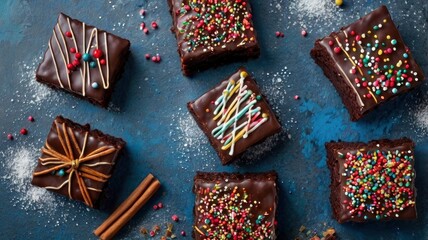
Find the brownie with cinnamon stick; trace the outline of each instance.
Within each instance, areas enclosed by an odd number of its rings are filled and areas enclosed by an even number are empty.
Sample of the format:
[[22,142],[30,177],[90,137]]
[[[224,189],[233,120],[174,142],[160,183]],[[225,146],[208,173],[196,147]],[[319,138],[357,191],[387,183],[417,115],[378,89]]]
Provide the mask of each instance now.
[[32,184],[83,202],[90,207],[95,207],[106,183],[111,176],[114,165],[126,143],[121,139],[105,134],[98,130],[91,130],[90,124],[82,125],[75,123],[68,119],[58,116],[53,123],[44,146],[40,149],[42,153],[33,174]]
[[224,239],[276,239],[276,231],[275,218],[278,198],[277,193],[277,175],[275,171],[261,173],[248,173],[244,174],[234,173],[219,173],[197,172],[194,181],[193,191],[196,195],[194,211],[194,230],[193,235],[195,240]]

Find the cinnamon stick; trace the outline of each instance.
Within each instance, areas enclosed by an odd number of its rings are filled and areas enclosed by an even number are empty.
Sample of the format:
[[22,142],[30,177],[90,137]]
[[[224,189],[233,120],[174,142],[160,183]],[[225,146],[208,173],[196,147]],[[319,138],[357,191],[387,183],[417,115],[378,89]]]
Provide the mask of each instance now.
[[111,215],[109,218],[94,231],[94,234],[102,239],[110,239],[126,224],[157,191],[160,187],[160,182],[150,173],[131,194]]

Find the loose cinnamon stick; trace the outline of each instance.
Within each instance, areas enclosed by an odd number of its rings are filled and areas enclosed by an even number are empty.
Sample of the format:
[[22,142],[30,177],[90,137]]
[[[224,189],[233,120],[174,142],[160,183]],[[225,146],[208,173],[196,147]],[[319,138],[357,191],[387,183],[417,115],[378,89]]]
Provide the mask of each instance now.
[[94,231],[94,234],[102,239],[111,239],[141,208],[156,192],[160,186],[160,182],[150,173],[131,194],[111,215],[107,220]]

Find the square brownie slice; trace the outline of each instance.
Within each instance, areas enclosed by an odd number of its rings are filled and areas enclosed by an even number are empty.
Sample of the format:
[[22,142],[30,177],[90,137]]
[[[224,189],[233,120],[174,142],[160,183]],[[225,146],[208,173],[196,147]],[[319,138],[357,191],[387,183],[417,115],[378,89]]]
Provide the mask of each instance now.
[[124,69],[124,65],[129,54],[130,42],[127,40],[79,21],[71,18],[61,12],[58,18],[57,23],[52,31],[52,35],[48,43],[48,48],[41,63],[36,72],[36,80],[51,87],[61,89],[71,93],[79,97],[85,98],[95,104],[103,107],[107,107],[109,101],[115,84],[119,79]]
[[112,173],[114,165],[119,155],[126,144],[122,139],[113,137],[105,134],[98,130],[91,130],[89,124],[83,126],[73,122],[70,120],[58,115],[53,123],[44,146],[41,150],[42,154],[34,171],[33,175],[32,184],[58,193],[83,202],[89,207],[93,207],[96,205],[105,185]]
[[414,143],[409,139],[403,138],[396,140],[378,140],[367,143],[362,143],[334,142],[326,143],[328,166],[331,172],[331,183],[330,187],[331,191],[330,200],[333,211],[333,216],[339,223],[350,222],[362,222],[372,220],[408,220],[417,218],[416,205],[416,198],[414,160]]
[[231,173],[215,173],[197,172],[195,177],[193,190],[196,195],[194,211],[194,226],[193,237],[198,240],[219,239],[276,239],[276,228],[275,221],[278,197],[277,194],[277,173],[272,171],[264,173],[249,173],[245,174]]
[[250,147],[281,131],[281,126],[275,116],[266,99],[262,94],[255,81],[248,74],[245,68],[241,68],[214,88],[206,93],[196,100],[187,104],[189,110],[195,119],[199,126],[207,136],[211,144],[217,152],[221,160],[223,165],[227,164],[238,157]]
[[351,116],[351,120],[356,121],[381,104],[422,84],[425,78],[422,71],[415,61],[409,49],[405,44],[386,7],[382,6],[354,23],[342,28],[339,32],[335,32],[324,38],[316,41],[314,47],[311,51],[311,55],[336,88]]
[[238,60],[245,60],[249,58],[257,58],[260,54],[260,50],[253,24],[251,7],[248,0],[235,1],[235,0],[210,1],[200,0],[195,1],[181,0],[168,0],[171,14],[173,18],[173,26],[171,29],[176,36],[183,74],[189,76],[200,70]]

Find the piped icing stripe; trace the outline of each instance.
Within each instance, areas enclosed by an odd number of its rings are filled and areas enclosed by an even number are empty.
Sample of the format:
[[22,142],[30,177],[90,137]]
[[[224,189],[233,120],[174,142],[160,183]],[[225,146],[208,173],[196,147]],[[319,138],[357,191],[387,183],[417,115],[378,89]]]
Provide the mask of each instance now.
[[[82,38],[81,49],[79,46],[74,31],[70,22],[70,18],[66,17],[68,27],[68,31],[64,31],[58,22],[53,32],[53,38],[59,50],[59,55],[61,56],[64,68],[59,66],[58,60],[53,49],[51,41],[49,43],[49,49],[51,54],[59,84],[61,88],[65,88],[61,76],[61,69],[65,69],[68,85],[68,89],[72,90],[73,83],[71,80],[71,76],[77,69],[80,73],[81,85],[82,87],[81,94],[86,97],[86,88],[91,87],[95,89],[99,87],[99,83],[90,76],[95,73],[90,70],[93,69],[99,73],[101,83],[104,89],[108,89],[110,86],[110,75],[109,57],[108,36],[105,31],[103,35],[104,41],[103,40],[104,48],[103,50],[100,49],[99,40],[99,32],[97,28],[91,29],[89,40],[86,39],[86,24],[82,22]],[[71,38],[74,46],[69,48],[65,37]],[[85,51],[82,54],[79,50]],[[76,81],[74,77],[72,81]]]
[[220,148],[223,150],[229,150],[229,155],[233,155],[235,151],[235,144],[242,139],[245,139],[268,120],[269,116],[265,113],[261,113],[262,111],[261,107],[256,106],[257,102],[261,100],[261,96],[252,92],[245,83],[245,80],[248,75],[246,71],[241,71],[238,81],[231,79],[222,93],[214,102],[215,108],[213,112],[213,120],[218,124],[210,133],[224,145]]

